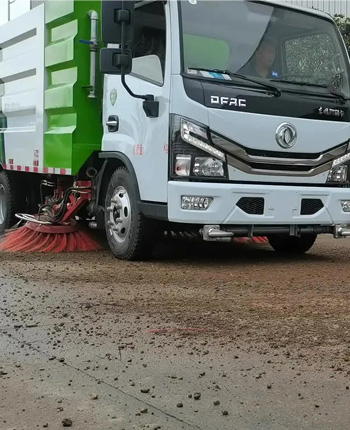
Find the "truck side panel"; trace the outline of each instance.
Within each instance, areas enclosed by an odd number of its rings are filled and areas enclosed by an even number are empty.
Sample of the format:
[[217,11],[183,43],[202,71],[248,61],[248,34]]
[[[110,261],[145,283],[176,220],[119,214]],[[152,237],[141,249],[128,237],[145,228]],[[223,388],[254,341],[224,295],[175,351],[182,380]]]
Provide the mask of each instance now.
[[45,124],[44,101],[44,86],[45,80],[44,57],[44,39],[45,35],[44,16],[44,5],[33,10],[0,28],[0,160],[4,168],[12,170],[23,170],[33,172],[42,171],[44,164],[44,147],[43,136]]
[[97,99],[88,98],[88,88],[90,81],[90,46],[86,42],[90,40],[90,20],[87,13],[92,9],[100,13],[101,4],[99,0],[86,2],[82,1],[68,0],[64,1],[51,1],[46,3],[45,18],[48,35],[47,45],[45,51],[45,63],[48,74],[48,86],[45,92],[45,108],[48,120],[48,127],[44,138],[45,152],[45,169],[57,168],[63,173],[76,174],[84,163],[93,152],[100,150],[102,137],[101,112],[102,83],[100,73],[97,80],[98,86]]
[[90,84],[90,54],[91,22],[88,14],[91,9],[100,14],[101,0],[82,1],[72,0],[59,0],[46,2],[7,24],[0,27],[0,162],[5,169],[38,173],[77,174],[92,153],[100,150],[102,138],[101,114],[102,106],[102,80],[96,63],[97,85],[96,98],[89,98]]

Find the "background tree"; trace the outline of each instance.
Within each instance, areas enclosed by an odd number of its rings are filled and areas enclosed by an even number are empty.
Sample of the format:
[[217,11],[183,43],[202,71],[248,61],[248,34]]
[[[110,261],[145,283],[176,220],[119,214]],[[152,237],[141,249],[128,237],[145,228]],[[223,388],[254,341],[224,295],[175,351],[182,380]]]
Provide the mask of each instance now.
[[[346,30],[346,26],[350,26],[350,17],[345,17],[344,15],[338,14],[334,16],[334,19],[337,25],[339,26],[340,30]],[[350,34],[346,34],[348,35],[343,35],[345,42],[347,46],[348,50],[350,50]]]

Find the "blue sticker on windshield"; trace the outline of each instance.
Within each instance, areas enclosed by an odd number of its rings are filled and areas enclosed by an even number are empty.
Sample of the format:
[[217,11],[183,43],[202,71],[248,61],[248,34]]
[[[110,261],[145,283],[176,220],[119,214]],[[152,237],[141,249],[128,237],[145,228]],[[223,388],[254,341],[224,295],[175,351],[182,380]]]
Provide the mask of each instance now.
[[273,75],[271,76],[275,78],[279,76],[278,72],[274,71],[272,71],[271,75]]
[[209,73],[213,78],[218,79],[225,79],[224,75],[220,73],[212,72]]

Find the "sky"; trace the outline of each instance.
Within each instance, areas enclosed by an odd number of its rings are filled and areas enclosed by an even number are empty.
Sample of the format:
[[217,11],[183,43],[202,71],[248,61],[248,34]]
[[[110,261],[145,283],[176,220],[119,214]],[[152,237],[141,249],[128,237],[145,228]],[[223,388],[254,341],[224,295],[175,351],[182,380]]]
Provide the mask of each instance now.
[[[30,6],[30,0],[15,0],[11,5],[11,19],[12,19],[29,10]],[[0,25],[8,21],[8,0],[0,0]]]

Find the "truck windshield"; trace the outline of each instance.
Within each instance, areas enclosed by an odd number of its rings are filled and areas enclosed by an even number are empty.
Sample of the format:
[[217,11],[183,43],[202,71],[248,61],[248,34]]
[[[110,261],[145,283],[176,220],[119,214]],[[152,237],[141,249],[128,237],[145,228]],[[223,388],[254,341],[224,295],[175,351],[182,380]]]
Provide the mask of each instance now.
[[340,94],[349,98],[349,60],[340,35],[334,23],[320,15],[313,14],[259,1],[248,1],[244,0],[226,1],[187,0],[179,2],[181,6],[180,15],[181,19],[184,72],[213,79],[235,80],[235,74],[244,75],[266,83],[271,82],[283,90],[318,93]]

